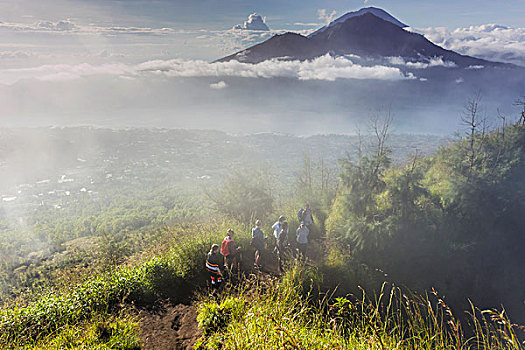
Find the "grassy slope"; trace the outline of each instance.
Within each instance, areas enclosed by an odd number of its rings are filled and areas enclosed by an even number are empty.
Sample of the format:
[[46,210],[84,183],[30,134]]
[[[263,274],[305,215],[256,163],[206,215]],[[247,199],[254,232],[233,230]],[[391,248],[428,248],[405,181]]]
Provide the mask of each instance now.
[[[359,298],[340,298],[332,300],[319,292],[324,278],[317,268],[296,266],[281,279],[253,275],[236,287],[226,291],[218,301],[205,297],[200,303],[199,324],[205,335],[197,346],[203,349],[251,349],[255,348],[276,349],[390,349],[394,348],[457,349],[472,347],[498,349],[520,349],[513,328],[504,316],[485,314],[485,318],[473,323],[476,328],[472,338],[467,338],[448,309],[441,301],[404,295],[397,289],[385,290],[377,299]],[[137,320],[133,311],[138,307],[152,307],[157,300],[169,300],[175,303],[186,298],[196,288],[203,285],[203,257],[212,242],[220,242],[227,225],[220,223],[207,225],[178,226],[166,231],[167,237],[162,244],[109,273],[95,277],[65,292],[52,293],[27,304],[5,308],[0,311],[0,343],[3,348],[21,347],[43,349],[73,348],[118,349],[137,349],[141,347]],[[249,246],[248,229],[236,226],[237,240],[244,248]]]

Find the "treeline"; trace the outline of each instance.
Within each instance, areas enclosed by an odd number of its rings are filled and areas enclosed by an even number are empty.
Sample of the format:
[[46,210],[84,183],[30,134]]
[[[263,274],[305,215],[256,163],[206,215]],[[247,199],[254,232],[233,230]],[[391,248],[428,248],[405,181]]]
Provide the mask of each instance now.
[[385,141],[387,134],[379,130],[376,152],[361,158],[358,162],[343,161],[338,192],[327,222],[327,231],[335,256],[364,263],[371,268],[386,272],[388,279],[421,292],[435,288],[447,297],[448,302],[462,310],[468,307],[467,297],[480,307],[493,307],[503,304],[514,319],[521,322],[525,321],[525,311],[523,306],[525,285],[525,256],[522,252],[525,234],[525,127],[522,121],[488,131],[479,120],[475,109],[471,109],[466,120],[469,124],[468,135],[442,148],[432,157],[421,157],[416,153],[401,167],[392,166]]
[[309,244],[324,247],[324,256],[319,261],[324,274],[325,287],[338,288],[338,293],[358,292],[358,286],[365,286],[369,289],[378,288],[386,280],[422,293],[436,289],[457,310],[469,309],[469,299],[478,307],[489,308],[504,305],[514,320],[524,323],[525,256],[522,252],[525,236],[525,127],[522,120],[508,125],[504,120],[500,127],[489,130],[479,117],[478,100],[472,100],[464,120],[467,130],[465,137],[459,136],[428,158],[416,152],[401,165],[392,161],[388,129],[391,119],[375,120],[372,129],[376,147],[358,148],[359,158],[343,158],[338,176],[321,162],[305,156],[303,170],[296,175],[293,197],[284,198],[272,191],[271,180],[263,173],[235,173],[210,196],[217,210],[227,216],[248,224],[259,217],[268,224],[281,213],[294,220],[294,212],[306,202],[311,204],[321,232],[327,236]]

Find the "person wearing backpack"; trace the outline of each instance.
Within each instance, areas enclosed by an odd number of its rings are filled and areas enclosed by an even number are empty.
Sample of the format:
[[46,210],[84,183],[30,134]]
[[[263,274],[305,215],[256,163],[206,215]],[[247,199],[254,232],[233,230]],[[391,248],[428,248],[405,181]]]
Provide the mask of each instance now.
[[310,229],[310,226],[314,224],[314,222],[312,212],[308,203],[305,203],[305,208],[301,208],[297,213],[298,221],[300,222],[304,222],[305,226]]
[[234,232],[231,228],[227,231],[227,235],[224,239],[221,245],[221,253],[224,257],[226,266],[231,273],[235,267],[236,269],[238,262],[237,260],[241,247],[236,247],[233,240]]
[[[274,237],[278,240],[279,235],[282,229],[282,226],[285,221],[286,221],[286,217],[283,215],[281,215],[278,220],[272,227],[272,228],[274,231]],[[286,233],[288,233],[287,231]]]
[[205,266],[211,280],[211,284],[215,294],[217,288],[218,290],[222,283],[222,271],[224,267],[222,259],[219,253],[219,247],[217,244],[213,244],[207,256]]
[[281,273],[283,271],[283,267],[282,263],[285,259],[285,250],[288,244],[288,223],[283,221],[281,230],[278,236],[277,241],[276,250],[278,254],[278,257],[279,269]]
[[262,224],[260,220],[256,220],[254,229],[252,227],[252,235],[251,244],[255,250],[254,268],[261,268],[262,266],[260,263],[261,254],[263,254],[265,241],[268,237],[264,237],[264,234],[261,228]]

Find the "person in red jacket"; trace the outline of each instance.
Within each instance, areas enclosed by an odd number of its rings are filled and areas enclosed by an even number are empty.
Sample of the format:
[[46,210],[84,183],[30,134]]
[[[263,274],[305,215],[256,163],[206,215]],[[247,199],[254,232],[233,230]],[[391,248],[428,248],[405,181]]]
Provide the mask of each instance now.
[[241,247],[236,247],[233,240],[234,232],[232,229],[229,229],[226,236],[223,241],[221,245],[221,253],[225,258],[225,264],[229,271],[233,271],[233,269],[237,268],[238,262],[238,258]]

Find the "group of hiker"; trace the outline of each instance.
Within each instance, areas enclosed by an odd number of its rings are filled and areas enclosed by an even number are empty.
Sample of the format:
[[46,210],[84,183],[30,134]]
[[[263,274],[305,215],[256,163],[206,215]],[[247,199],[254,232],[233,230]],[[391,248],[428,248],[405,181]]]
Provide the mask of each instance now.
[[[226,236],[223,240],[220,247],[216,244],[212,245],[206,259],[206,268],[211,279],[211,284],[213,288],[217,289],[223,281],[223,275],[225,270],[231,273],[237,269],[240,261],[240,247],[235,245],[234,238],[235,234],[233,230],[229,229]],[[296,231],[296,237],[295,241],[298,252],[302,258],[306,258],[307,254],[308,238],[311,227],[314,223],[312,212],[308,203],[296,213],[299,222],[299,226]],[[278,219],[272,226],[276,243],[274,251],[277,255],[279,264],[279,269],[282,270],[282,260],[284,260],[285,252],[290,247],[289,236],[289,225],[285,216],[281,215]],[[252,229],[252,235],[250,244],[254,249],[254,268],[258,269],[262,268],[262,257],[265,251],[265,244],[268,238],[261,228],[262,224],[261,220],[257,219],[255,225]]]

